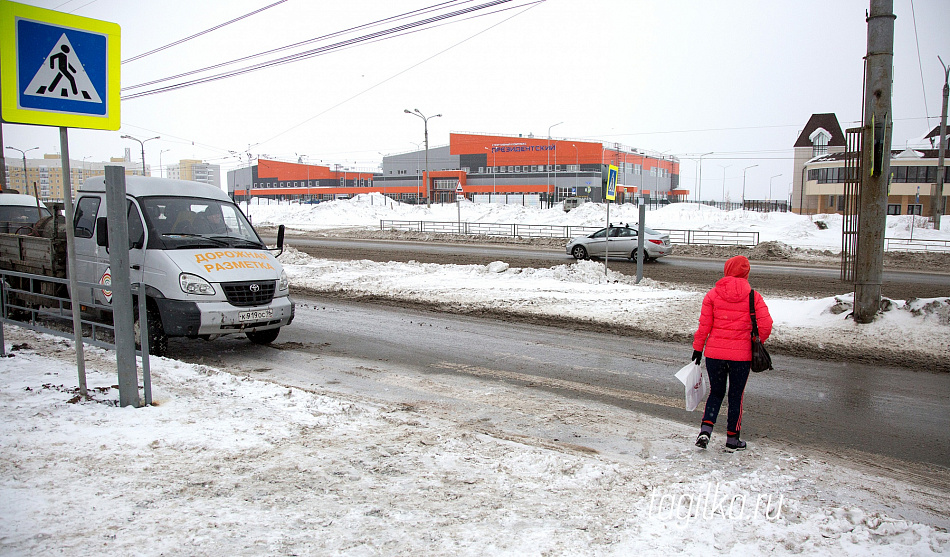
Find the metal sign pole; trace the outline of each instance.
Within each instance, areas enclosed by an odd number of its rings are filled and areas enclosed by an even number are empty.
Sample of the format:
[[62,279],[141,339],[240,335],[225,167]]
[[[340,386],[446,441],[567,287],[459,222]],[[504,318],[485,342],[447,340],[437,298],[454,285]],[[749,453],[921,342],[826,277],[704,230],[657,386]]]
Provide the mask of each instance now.
[[64,202],[66,215],[67,263],[69,286],[69,291],[76,351],[79,391],[81,396],[87,396],[87,388],[84,361],[84,349],[82,332],[81,311],[78,293],[78,279],[76,275],[77,264],[76,259],[74,221],[74,212],[72,198],[72,188],[69,161],[67,127],[60,127],[60,135],[63,178]]
[[106,192],[109,254],[111,274],[112,306],[120,402],[121,406],[139,406],[138,385],[138,378],[135,358],[133,309],[129,267],[129,244],[125,172],[125,168],[120,166],[106,166],[105,171],[105,186]]
[[143,281],[137,284],[138,300],[139,331],[142,360],[143,381],[144,389],[144,402],[146,406],[150,406],[152,402],[150,371],[149,338],[148,319],[146,293],[146,285]]
[[638,241],[637,263],[636,282],[638,285],[642,279],[643,275],[644,250],[645,220],[645,216],[646,206],[642,202],[639,206]]

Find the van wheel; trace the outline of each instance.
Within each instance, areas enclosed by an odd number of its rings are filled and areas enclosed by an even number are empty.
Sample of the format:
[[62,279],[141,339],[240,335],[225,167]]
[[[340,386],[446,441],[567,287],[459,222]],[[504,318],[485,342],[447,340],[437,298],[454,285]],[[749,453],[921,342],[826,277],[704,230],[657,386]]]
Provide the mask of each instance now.
[[577,245],[572,250],[572,255],[575,259],[580,260],[589,258],[587,250],[583,246]]
[[[148,340],[148,348],[149,354],[162,357],[166,355],[168,348],[168,338],[165,333],[159,312],[153,303],[147,302],[147,318]],[[138,314],[138,307],[136,303],[134,327],[134,335],[136,348],[141,350],[141,336]]]
[[279,328],[269,329],[261,331],[249,331],[245,333],[248,339],[255,344],[269,344],[276,340],[281,329]]

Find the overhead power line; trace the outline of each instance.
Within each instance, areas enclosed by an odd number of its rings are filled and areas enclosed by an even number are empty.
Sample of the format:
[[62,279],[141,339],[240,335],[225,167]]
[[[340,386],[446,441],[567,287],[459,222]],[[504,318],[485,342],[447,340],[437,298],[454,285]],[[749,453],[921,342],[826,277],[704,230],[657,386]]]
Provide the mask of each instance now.
[[270,8],[286,2],[288,0],[280,0],[271,4],[223,23],[204,30],[200,32],[144,53],[132,57],[122,61],[121,63],[124,64],[135,61],[156,53],[178,45],[209,33],[262,12]]
[[[121,98],[127,100],[170,91],[203,83],[220,80],[267,68],[294,62],[362,44],[380,41],[436,27],[439,23],[508,3],[515,0],[491,0],[493,1],[424,18],[323,46],[284,56],[217,74],[203,76],[180,82],[126,95]],[[200,74],[229,65],[311,43],[347,34],[356,30],[376,26],[380,24],[434,11],[456,2],[448,2],[403,14],[298,43],[225,62],[204,68],[144,83],[123,88],[123,91],[131,91]],[[539,3],[545,0],[535,0],[481,14],[486,15]]]

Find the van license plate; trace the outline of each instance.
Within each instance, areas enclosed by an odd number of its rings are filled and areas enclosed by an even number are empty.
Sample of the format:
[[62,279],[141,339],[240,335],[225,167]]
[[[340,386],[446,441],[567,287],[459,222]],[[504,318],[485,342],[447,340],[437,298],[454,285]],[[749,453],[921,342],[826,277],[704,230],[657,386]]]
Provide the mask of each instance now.
[[264,309],[262,310],[253,310],[241,312],[239,314],[239,321],[244,322],[266,320],[273,318],[273,309]]

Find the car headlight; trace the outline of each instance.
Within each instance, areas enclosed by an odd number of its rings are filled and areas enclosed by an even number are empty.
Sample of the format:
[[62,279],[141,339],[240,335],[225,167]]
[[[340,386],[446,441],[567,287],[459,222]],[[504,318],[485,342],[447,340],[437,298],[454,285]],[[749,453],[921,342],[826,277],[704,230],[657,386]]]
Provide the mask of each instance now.
[[205,295],[215,295],[215,290],[211,284],[206,280],[196,275],[188,273],[181,273],[179,278],[182,291],[188,294]]
[[282,268],[280,275],[277,286],[279,292],[281,292],[289,290],[289,280],[285,271]]

